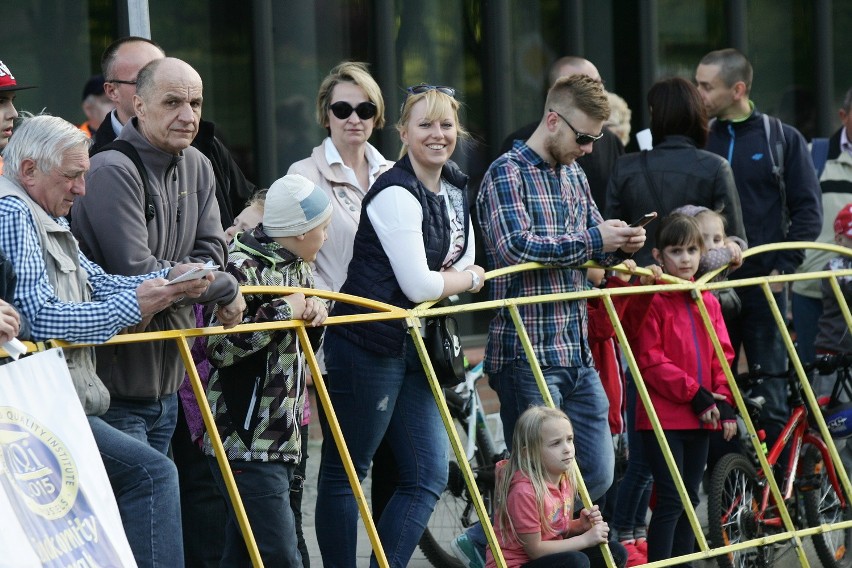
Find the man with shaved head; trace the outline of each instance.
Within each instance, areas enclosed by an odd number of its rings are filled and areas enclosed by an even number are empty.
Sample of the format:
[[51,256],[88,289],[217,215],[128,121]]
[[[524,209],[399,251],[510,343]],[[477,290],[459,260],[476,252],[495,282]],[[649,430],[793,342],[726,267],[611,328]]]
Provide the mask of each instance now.
[[140,70],[153,60],[162,58],[166,55],[160,46],[148,39],[135,36],[128,36],[115,41],[104,51],[101,62],[102,71],[105,79],[104,93],[116,107],[104,120],[94,136],[93,151],[114,140],[126,124],[135,114],[133,99],[137,91],[137,76]]
[[[198,132],[203,98],[203,83],[197,72],[186,62],[173,58],[156,58],[138,71],[133,106],[134,115],[122,129],[117,141],[127,142],[144,166],[147,184],[130,156],[118,150],[108,150],[93,155],[87,179],[87,193],[76,202],[71,227],[84,253],[112,273],[131,275],[142,274],[183,262],[210,262],[223,267],[227,259],[224,233],[221,225],[210,161],[190,145]],[[109,346],[98,349],[98,372],[109,389],[113,401],[103,419],[166,454],[177,418],[178,390],[185,372],[176,343],[168,341]],[[216,304],[220,321],[228,328],[241,322],[245,304],[234,277],[218,270],[207,292],[198,299],[181,300],[137,328],[139,332],[196,327],[192,303]]]

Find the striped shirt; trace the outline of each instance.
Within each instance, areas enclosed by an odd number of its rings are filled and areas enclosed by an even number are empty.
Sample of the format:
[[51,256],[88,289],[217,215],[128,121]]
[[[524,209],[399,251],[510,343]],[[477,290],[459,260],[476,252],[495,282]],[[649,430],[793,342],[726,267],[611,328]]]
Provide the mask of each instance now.
[[[142,281],[155,277],[166,277],[170,269],[163,269],[153,273],[137,276],[117,276],[106,274],[101,267],[87,259],[82,253],[78,252],[80,265],[86,271],[92,290],[92,302],[63,302],[57,295],[48,277],[37,229],[29,208],[20,198],[10,196],[0,199],[0,249],[4,251],[13,264],[17,275],[17,285],[14,298],[15,306],[30,320],[33,340],[60,339],[73,342],[101,343],[109,339],[124,328],[138,323],[142,319],[135,291]],[[69,227],[66,218],[58,218],[57,223],[64,228]]]
[[[597,227],[603,219],[592,199],[585,174],[577,164],[551,166],[523,142],[518,141],[512,150],[498,158],[490,167],[483,180],[477,199],[477,207],[489,270],[530,262],[549,264],[554,268],[523,272],[493,279],[490,286],[490,299],[512,298],[583,290],[588,288],[585,272],[568,268],[593,260],[607,266],[618,261],[614,255],[604,253],[602,237]],[[593,362],[587,341],[587,313],[585,300],[568,302],[552,302],[518,307],[540,365],[570,367],[592,366]],[[485,372],[494,373],[517,358],[526,359],[508,309],[500,309],[490,324],[485,359]]]

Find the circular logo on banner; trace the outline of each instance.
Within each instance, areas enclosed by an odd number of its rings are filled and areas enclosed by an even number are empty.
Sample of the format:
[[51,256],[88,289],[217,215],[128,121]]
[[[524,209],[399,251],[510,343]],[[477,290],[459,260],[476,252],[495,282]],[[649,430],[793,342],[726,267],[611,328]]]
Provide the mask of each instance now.
[[0,407],[0,475],[5,475],[13,489],[32,512],[51,521],[63,516],[72,508],[77,497],[79,482],[76,465],[70,453],[62,441],[33,417],[13,407]]

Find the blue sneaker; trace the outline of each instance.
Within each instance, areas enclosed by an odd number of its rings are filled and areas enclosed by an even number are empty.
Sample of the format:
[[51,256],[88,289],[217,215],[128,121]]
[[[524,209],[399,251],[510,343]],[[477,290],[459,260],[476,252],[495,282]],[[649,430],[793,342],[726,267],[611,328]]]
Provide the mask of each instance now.
[[450,548],[456,558],[467,568],[484,568],[485,563],[476,546],[468,537],[467,534],[463,533],[450,542]]

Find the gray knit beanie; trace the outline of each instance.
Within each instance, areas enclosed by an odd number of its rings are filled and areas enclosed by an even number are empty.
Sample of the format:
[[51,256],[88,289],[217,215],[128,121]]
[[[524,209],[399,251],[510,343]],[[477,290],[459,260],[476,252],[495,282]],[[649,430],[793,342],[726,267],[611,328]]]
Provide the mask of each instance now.
[[289,174],[275,181],[270,187],[266,196],[263,219],[263,232],[270,237],[284,237],[301,235],[320,225],[331,217],[332,211],[332,203],[326,194],[310,180],[298,174]]

